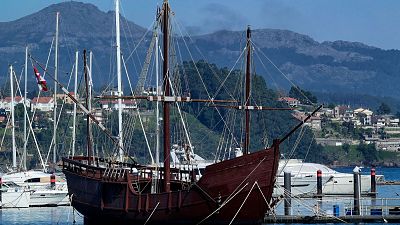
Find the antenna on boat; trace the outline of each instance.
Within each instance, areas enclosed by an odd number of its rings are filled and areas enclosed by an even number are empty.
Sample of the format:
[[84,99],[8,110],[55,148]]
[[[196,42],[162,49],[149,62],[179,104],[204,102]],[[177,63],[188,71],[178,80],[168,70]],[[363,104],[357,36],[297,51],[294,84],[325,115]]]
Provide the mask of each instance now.
[[123,149],[123,137],[122,116],[122,98],[121,100],[122,92],[122,88],[121,67],[121,53],[120,46],[121,48],[120,39],[120,25],[119,4],[119,0],[115,0],[115,6],[116,38],[116,47],[117,67],[117,71],[118,95],[118,134],[119,146],[120,146],[118,154],[118,160],[123,163],[123,157],[124,153],[122,149]]
[[[162,31],[163,33],[163,65],[164,97],[166,98],[170,97],[169,69],[169,61],[168,57],[169,51],[169,14],[170,10],[168,0],[164,0],[163,7]],[[170,106],[168,101],[163,101],[163,119],[164,141],[163,140],[164,147],[164,192],[170,192],[170,114],[169,116],[170,110]]]
[[246,67],[245,88],[245,106],[247,106],[245,110],[245,135],[244,150],[244,154],[249,154],[250,136],[250,112],[248,108],[249,105],[250,107],[250,102],[251,82],[251,32],[250,25],[248,25],[247,30],[247,41],[246,46],[247,54]]

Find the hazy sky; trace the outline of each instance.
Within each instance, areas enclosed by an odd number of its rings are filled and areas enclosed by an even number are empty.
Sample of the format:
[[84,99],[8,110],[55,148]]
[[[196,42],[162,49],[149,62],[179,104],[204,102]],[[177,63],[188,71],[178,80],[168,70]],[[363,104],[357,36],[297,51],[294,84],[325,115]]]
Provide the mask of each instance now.
[[[253,28],[271,28],[286,29],[308,35],[319,41],[345,40],[362,42],[367,44],[387,49],[400,49],[400,0],[387,0],[383,1],[373,0],[170,0],[173,10],[176,14],[177,19],[192,33],[205,33],[221,29],[238,30],[245,29],[246,24],[251,24]],[[37,11],[51,4],[65,2],[65,0],[0,0],[2,11],[0,15],[1,22],[14,20]],[[151,25],[157,4],[161,5],[162,0],[121,0],[122,12],[125,17],[146,28]],[[94,4],[104,11],[113,10],[114,0],[81,0],[85,2],[89,2]]]

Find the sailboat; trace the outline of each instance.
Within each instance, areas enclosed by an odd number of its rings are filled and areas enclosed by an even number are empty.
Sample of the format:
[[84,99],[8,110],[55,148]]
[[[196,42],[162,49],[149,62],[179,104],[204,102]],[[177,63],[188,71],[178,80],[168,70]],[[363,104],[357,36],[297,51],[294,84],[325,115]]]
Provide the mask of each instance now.
[[[13,182],[9,182],[5,179],[3,174],[0,178],[0,208],[20,208],[29,207],[30,197],[30,193],[29,189],[23,186],[17,184]],[[14,113],[14,88],[13,79],[14,73],[13,66],[11,65],[9,66],[10,70],[10,88],[11,92],[10,113],[11,118],[12,140],[12,156],[13,162],[12,166],[14,170],[17,166],[16,156],[17,155],[15,138]]]
[[[246,112],[246,136],[243,155],[206,166],[201,176],[198,180],[194,169],[181,170],[177,168],[171,168],[170,117],[170,109],[171,103],[180,102],[196,102],[189,97],[178,97],[172,94],[169,78],[170,74],[169,65],[169,46],[170,42],[169,23],[170,8],[169,3],[165,0],[159,15],[162,21],[163,45],[163,81],[163,96],[131,96],[136,98],[162,102],[163,112],[163,140],[164,160],[160,167],[135,163],[127,163],[123,162],[122,130],[119,130],[119,138],[112,138],[119,151],[118,160],[94,157],[89,147],[86,156],[78,156],[64,157],[62,161],[63,171],[67,179],[68,189],[72,206],[83,215],[85,224],[215,224],[257,224],[262,223],[265,215],[272,208],[271,201],[280,154],[280,144],[304,123],[301,123],[281,139],[275,139],[271,147],[249,153],[249,115],[250,111],[261,106],[251,106],[249,101],[237,108]],[[247,34],[247,41],[248,61],[246,69],[246,95],[248,100],[250,92],[250,69],[251,33],[248,27]],[[119,70],[118,60],[120,56],[119,27],[119,1],[116,0],[116,24],[117,70]],[[80,106],[90,119],[103,130],[105,129],[84,106]],[[154,177],[162,184],[161,191],[154,190],[150,184]],[[117,98],[120,103],[122,97],[120,86]],[[219,100],[210,100],[212,104]]]
[[[39,171],[35,170],[27,170],[26,163],[26,146],[27,142],[26,127],[27,109],[24,102],[24,141],[25,139],[24,150],[22,156],[22,164],[17,168],[17,160],[14,126],[14,101],[14,93],[13,88],[14,84],[13,79],[14,73],[11,65],[10,67],[11,100],[12,99],[10,107],[11,111],[12,130],[13,162],[12,171],[2,175],[1,179],[5,186],[10,187],[2,191],[2,195],[9,195],[8,192],[13,189],[17,191],[23,190],[23,192],[12,201],[12,197],[8,198],[10,203],[2,207],[16,207],[39,206],[50,206],[65,205],[69,204],[69,199],[67,195],[68,192],[66,182],[61,176],[58,176],[44,172],[45,167],[43,164],[43,170]],[[26,98],[27,89],[28,53],[28,47],[26,47],[25,62],[25,100]],[[55,74],[57,74],[57,61],[58,23],[59,13],[56,14],[56,40],[55,69]],[[19,203],[23,194],[24,204]],[[29,124],[29,128],[32,129],[31,124]],[[18,204],[13,204],[13,202],[18,202]]]

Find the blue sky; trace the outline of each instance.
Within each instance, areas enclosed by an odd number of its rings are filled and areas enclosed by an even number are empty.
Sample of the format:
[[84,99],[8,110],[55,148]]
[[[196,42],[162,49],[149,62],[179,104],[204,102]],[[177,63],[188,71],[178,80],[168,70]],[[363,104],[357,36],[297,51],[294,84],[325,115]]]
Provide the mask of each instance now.
[[[394,0],[377,1],[373,0],[170,0],[172,6],[177,18],[190,32],[201,34],[221,29],[238,30],[244,29],[247,24],[251,24],[253,28],[271,28],[286,29],[308,35],[319,41],[345,40],[362,42],[370,45],[388,49],[400,49],[400,1]],[[51,4],[62,2],[66,0],[1,0],[2,11],[0,18],[1,22],[14,20],[37,11]],[[161,5],[162,0],[121,0],[122,12],[127,18],[144,27],[149,27],[153,19],[156,5]],[[104,11],[113,10],[114,0],[81,0],[94,4]]]

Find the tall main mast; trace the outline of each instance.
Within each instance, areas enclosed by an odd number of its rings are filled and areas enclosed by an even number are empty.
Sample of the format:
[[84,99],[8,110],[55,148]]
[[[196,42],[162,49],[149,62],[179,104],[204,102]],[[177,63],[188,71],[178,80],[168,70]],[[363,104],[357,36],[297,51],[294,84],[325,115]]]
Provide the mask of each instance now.
[[[164,152],[164,192],[170,192],[170,114],[170,106],[168,101],[163,101],[163,122],[164,138],[163,142]],[[163,24],[162,28],[163,36],[163,70],[164,92],[164,96],[166,97],[170,96],[169,69],[169,63],[168,59],[169,51],[169,14],[170,10],[168,0],[164,0],[163,7]]]
[[249,152],[250,138],[250,115],[249,108],[250,104],[251,74],[251,33],[250,26],[248,26],[247,31],[247,42],[246,46],[247,52],[246,69],[245,88],[245,137],[244,150],[244,154],[248,154]]
[[[75,156],[75,152],[76,136],[76,117],[77,105],[74,101],[73,114],[73,123],[72,130],[72,156]],[[75,56],[75,64],[74,83],[74,96],[77,100],[78,99],[77,90],[78,82],[77,84],[78,68],[78,51],[76,51]]]
[[[91,114],[90,107],[90,98],[89,83],[87,62],[86,49],[83,51],[83,55],[84,73],[86,89],[86,107]],[[92,150],[91,123],[91,119],[88,113],[87,118],[87,148],[88,164],[91,165],[92,157]]]
[[[160,122],[159,107],[159,103],[157,100],[156,105],[156,151],[155,155],[156,153],[155,159],[157,167],[159,166],[160,160],[160,140],[159,135],[160,137],[160,125],[159,120]],[[155,37],[155,57],[156,77],[156,95],[158,96],[160,95],[159,86],[159,47],[158,30]],[[158,20],[159,9],[157,9],[156,21],[157,20]]]
[[120,39],[120,25],[119,4],[119,0],[115,0],[115,6],[116,38],[116,47],[117,67],[117,71],[118,93],[118,127],[119,149],[119,153],[118,157],[119,161],[123,161],[123,138],[122,119],[122,98],[121,100],[122,92],[122,88],[121,67],[121,53],[120,46],[121,48]]

